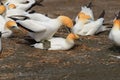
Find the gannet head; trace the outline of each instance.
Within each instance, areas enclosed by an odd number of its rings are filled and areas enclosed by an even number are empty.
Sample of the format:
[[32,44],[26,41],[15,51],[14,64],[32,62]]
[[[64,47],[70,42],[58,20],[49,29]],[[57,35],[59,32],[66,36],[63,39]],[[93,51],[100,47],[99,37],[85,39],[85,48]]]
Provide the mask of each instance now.
[[5,24],[5,28],[12,29],[19,29],[16,22],[11,20],[9,22],[8,20]]
[[70,17],[64,16],[59,16],[58,18],[63,24],[64,25],[70,28],[74,27],[73,26],[73,22],[72,19],[68,18]]
[[85,13],[81,12],[78,14],[78,19],[82,21],[84,23],[86,23],[90,21],[91,20],[93,19],[89,16],[91,15],[86,15]]
[[1,15],[6,11],[6,7],[4,5],[0,5],[0,15]]
[[79,36],[76,34],[71,33],[67,36],[67,40],[71,41],[72,39],[72,41],[76,39],[79,39]]
[[9,4],[8,7],[8,9],[15,9],[16,7],[16,5],[14,4]]
[[120,29],[120,20],[118,19],[114,20],[113,23],[114,29],[117,29],[115,30]]

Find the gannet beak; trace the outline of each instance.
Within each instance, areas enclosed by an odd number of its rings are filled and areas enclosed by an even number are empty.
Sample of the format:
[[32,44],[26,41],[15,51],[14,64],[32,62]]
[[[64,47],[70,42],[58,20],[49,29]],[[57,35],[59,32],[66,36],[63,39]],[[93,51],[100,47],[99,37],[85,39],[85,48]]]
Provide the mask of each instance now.
[[71,33],[72,31],[70,28],[66,27],[65,28],[68,33]]
[[17,26],[13,26],[9,29],[14,30],[15,30],[20,28]]
[[73,25],[77,24],[76,23],[73,19]]

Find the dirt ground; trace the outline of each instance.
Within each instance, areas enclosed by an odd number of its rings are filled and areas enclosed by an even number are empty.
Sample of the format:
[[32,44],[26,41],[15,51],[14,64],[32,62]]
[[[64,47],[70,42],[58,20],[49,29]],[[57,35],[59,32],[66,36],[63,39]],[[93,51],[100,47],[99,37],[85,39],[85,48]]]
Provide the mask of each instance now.
[[[120,60],[110,55],[120,55],[120,48],[116,48],[110,40],[108,39],[109,31],[107,31],[100,34],[94,36],[82,37],[81,36],[81,41],[76,41],[76,43],[75,47],[70,50],[66,51],[53,51],[41,50],[33,48],[29,46],[25,43],[24,38],[26,36],[25,33],[20,32],[13,35],[15,36],[7,39],[2,39],[3,43],[3,53],[1,54],[0,63],[0,80],[120,80]],[[58,16],[59,15],[64,15],[68,16],[74,20],[77,14],[80,10],[81,6],[85,5],[85,4],[89,3],[89,0],[44,0],[43,4],[44,6],[45,7],[34,6],[36,7],[32,8],[38,12],[45,14],[48,14],[48,16],[54,18]],[[120,4],[119,0],[93,0],[93,8],[92,8],[94,12],[95,18],[97,18],[104,8],[105,12],[106,10],[105,21],[109,21],[114,19],[114,13],[118,12],[120,9]],[[55,34],[58,36],[66,37],[67,33],[62,28]]]

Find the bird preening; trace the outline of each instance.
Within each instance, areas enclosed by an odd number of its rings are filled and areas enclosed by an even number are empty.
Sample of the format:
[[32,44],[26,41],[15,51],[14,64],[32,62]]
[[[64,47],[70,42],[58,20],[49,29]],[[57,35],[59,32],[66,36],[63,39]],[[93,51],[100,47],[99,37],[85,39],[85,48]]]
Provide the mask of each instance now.
[[[68,50],[72,48],[75,44],[75,40],[77,39],[78,41],[80,38],[80,36],[91,36],[95,35],[104,31],[111,30],[109,36],[110,40],[112,40],[116,45],[120,46],[119,36],[120,34],[120,12],[117,14],[116,15],[114,20],[113,21],[113,25],[112,29],[106,26],[109,26],[108,22],[106,25],[105,20],[105,16],[108,16],[104,14],[107,12],[104,10],[100,12],[100,16],[99,14],[98,17],[95,21],[94,14],[94,13],[92,9],[93,5],[93,2],[91,2],[87,5],[81,7],[81,9],[75,19],[73,20],[69,17],[64,15],[60,15],[55,18],[51,18],[48,16],[47,16],[44,14],[39,13],[34,10],[30,10],[35,6],[44,6],[42,3],[45,1],[43,0],[36,1],[34,0],[7,0],[4,4],[1,0],[0,3],[0,44],[0,51],[2,51],[2,45],[1,38],[8,38],[13,34],[13,29],[15,29],[19,31],[23,31],[20,29],[22,28],[28,32],[29,37],[32,37],[29,39],[24,39],[31,43],[30,46],[34,47],[35,48],[49,50]],[[59,37],[54,37],[55,33],[58,32],[58,29],[63,26],[67,31],[65,32],[69,34],[65,37],[67,38]],[[75,21],[75,25],[74,23]]]

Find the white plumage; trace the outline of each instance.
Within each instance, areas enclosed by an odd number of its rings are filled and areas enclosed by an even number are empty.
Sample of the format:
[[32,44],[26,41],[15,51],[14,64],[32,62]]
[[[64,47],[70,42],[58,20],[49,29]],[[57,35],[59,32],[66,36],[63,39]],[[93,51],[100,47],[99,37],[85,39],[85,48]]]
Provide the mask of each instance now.
[[91,17],[88,15],[83,14],[85,13],[81,13],[77,16],[79,17],[78,20],[72,29],[73,33],[78,34],[84,27],[84,25],[89,23],[92,22]]
[[11,4],[20,4],[26,2],[28,0],[7,0],[5,4],[5,5],[13,3]]
[[99,30],[100,26],[101,28],[103,23],[104,19],[105,18],[101,18],[95,21],[93,21],[85,25],[84,26],[84,27],[78,34],[83,36],[92,35],[96,34],[96,31]]
[[32,8],[32,6],[35,2],[35,0],[28,0],[29,2],[30,3],[22,4],[15,4],[17,9],[21,9],[25,11],[28,10],[31,6]]
[[[11,20],[9,17],[15,15],[24,15],[28,12],[23,11],[25,10],[17,9],[10,9],[6,11],[6,13],[5,17],[6,21]],[[24,19],[22,18],[18,17],[20,18],[18,19]]]
[[33,14],[26,13],[26,15],[24,16],[26,16],[33,20],[42,21],[48,21],[52,19],[48,17],[43,14],[37,13],[31,13]]

